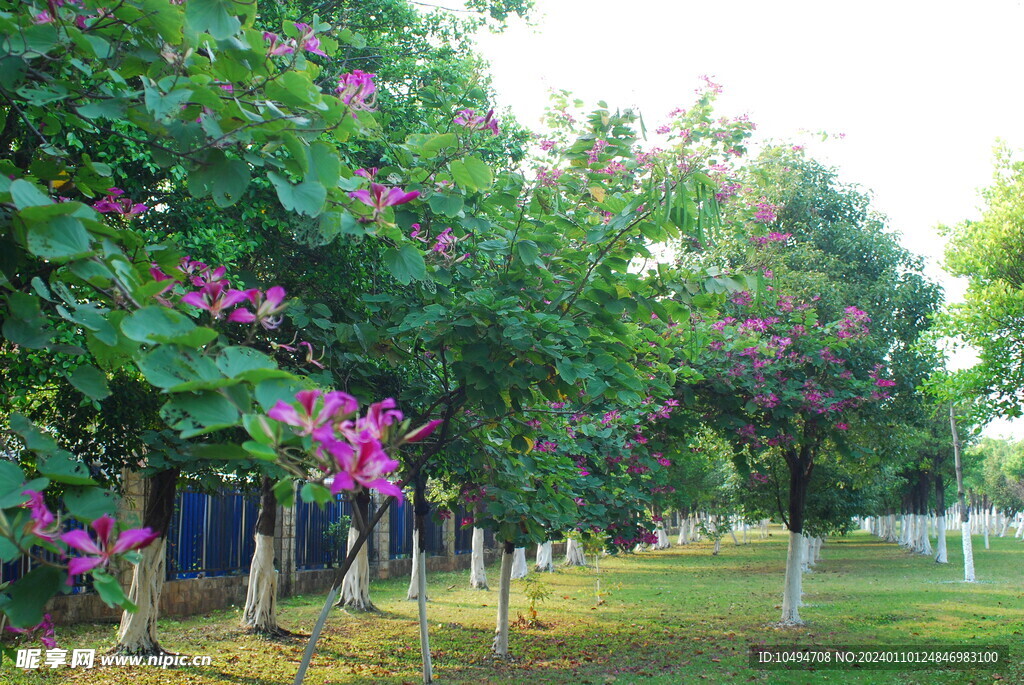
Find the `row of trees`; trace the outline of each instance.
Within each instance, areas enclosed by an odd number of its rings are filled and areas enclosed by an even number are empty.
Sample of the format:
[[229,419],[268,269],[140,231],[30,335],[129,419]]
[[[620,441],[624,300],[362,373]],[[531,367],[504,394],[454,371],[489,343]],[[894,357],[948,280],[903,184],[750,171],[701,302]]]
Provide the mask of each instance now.
[[[126,608],[118,648],[131,653],[160,653],[156,627],[166,532],[178,484],[249,480],[263,495],[245,619],[254,630],[277,632],[272,547],[275,505],[296,496],[321,503],[342,492],[354,502],[349,550],[296,679],[300,682],[330,605],[370,608],[364,540],[393,499],[412,493],[419,532],[433,505],[473,504],[473,527],[492,529],[503,547],[495,653],[508,654],[508,591],[515,548],[571,534],[621,552],[657,538],[658,518],[666,510],[741,511],[759,519],[778,512],[792,533],[782,619],[797,624],[802,539],[845,530],[867,501],[944,452],[934,425],[935,405],[918,390],[939,364],[921,340],[941,295],[870,207],[867,196],[792,146],[771,146],[748,158],[749,120],[715,115],[716,85],[708,81],[691,107],[672,113],[661,148],[649,146],[638,114],[555,97],[543,138],[493,112],[487,79],[467,45],[472,29],[530,9],[512,0],[468,3],[479,15],[418,14],[401,0],[263,6],[130,0],[111,9],[88,0],[39,6],[1,1],[6,56],[0,81],[3,337],[0,351],[10,460],[0,461],[0,561],[32,554],[40,566],[0,593],[0,609],[17,628],[39,625],[45,601],[86,570],[103,599]],[[124,469],[141,472],[151,485],[140,527],[112,534],[113,486]],[[121,557],[138,563],[128,595],[106,567]],[[417,547],[418,596],[425,599],[421,540]],[[94,537],[65,530],[71,518],[93,527]],[[371,520],[369,490],[388,496]],[[424,606],[421,602],[425,674],[430,679]],[[748,485],[727,496],[717,494],[729,479]]]

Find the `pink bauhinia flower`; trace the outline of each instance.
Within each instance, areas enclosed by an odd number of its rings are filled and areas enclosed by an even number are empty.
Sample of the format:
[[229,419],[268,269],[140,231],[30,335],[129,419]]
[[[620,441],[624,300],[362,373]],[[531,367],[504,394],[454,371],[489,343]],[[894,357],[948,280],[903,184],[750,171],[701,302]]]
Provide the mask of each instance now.
[[102,199],[95,202],[92,206],[97,212],[105,214],[112,213],[121,215],[127,218],[131,218],[147,211],[148,207],[143,204],[133,203],[128,197],[123,197],[124,191],[115,187],[107,189],[107,195]]
[[19,628],[12,626],[7,626],[5,631],[30,637],[38,633],[40,641],[43,645],[49,649],[53,649],[57,647],[57,643],[55,638],[54,625],[50,614],[45,614],[42,621],[37,625],[27,628]]
[[319,428],[358,411],[358,402],[353,396],[341,391],[333,391],[326,394],[319,390],[303,390],[296,393],[297,407],[279,400],[268,412],[269,417],[299,429],[299,435],[309,435]]
[[357,69],[349,73],[343,74],[339,77],[335,92],[352,111],[352,117],[356,116],[355,111],[373,111],[376,100],[376,86],[373,81],[375,74],[361,71]]
[[247,299],[246,292],[230,288],[228,281],[220,280],[206,283],[199,291],[187,293],[181,298],[181,302],[209,311],[214,320],[220,319],[224,314],[225,310]]
[[264,40],[268,42],[269,46],[267,52],[268,56],[276,56],[294,53],[295,49],[294,41],[290,40],[282,41],[279,35],[268,31],[264,31],[263,36]]
[[314,30],[309,24],[296,22],[294,25],[296,30],[300,32],[298,43],[301,48],[307,52],[327,57],[327,54],[320,49],[320,40],[314,35]]
[[338,440],[329,426],[318,428],[312,437],[320,443],[319,451],[328,453],[333,459],[333,478],[330,489],[333,495],[345,490],[352,491],[363,487],[377,490],[384,494],[402,498],[402,493],[400,488],[382,476],[399,468],[399,461],[389,458],[379,440],[368,431],[364,431],[356,435],[347,435],[345,440]]
[[30,509],[31,523],[28,528],[28,532],[40,538],[51,542],[55,540],[57,532],[56,520],[54,515],[47,507],[42,492],[26,490],[21,493],[29,497],[29,502],[23,505]]
[[492,109],[483,115],[477,115],[473,109],[463,109],[458,112],[453,121],[458,124],[472,130],[491,130],[493,136],[499,135],[499,128]]
[[108,515],[104,515],[90,524],[98,536],[98,541],[94,541],[86,530],[73,530],[60,535],[60,539],[69,546],[88,555],[72,558],[69,563],[67,585],[73,584],[73,576],[85,573],[95,568],[107,566],[112,557],[145,547],[158,538],[161,534],[149,528],[130,529],[122,531],[115,541],[111,536],[117,521]]
[[389,187],[372,182],[370,189],[362,189],[349,192],[351,198],[359,201],[373,209],[372,220],[377,220],[387,207],[403,204],[411,201],[421,194],[417,191],[411,191],[407,192],[397,187]]
[[262,327],[268,330],[272,330],[278,327],[284,318],[278,315],[286,308],[283,302],[286,295],[284,288],[279,286],[273,286],[265,292],[255,289],[245,291],[246,296],[256,308],[256,313],[244,308],[238,308],[231,312],[227,317],[229,321],[241,323],[251,323],[258,320]]

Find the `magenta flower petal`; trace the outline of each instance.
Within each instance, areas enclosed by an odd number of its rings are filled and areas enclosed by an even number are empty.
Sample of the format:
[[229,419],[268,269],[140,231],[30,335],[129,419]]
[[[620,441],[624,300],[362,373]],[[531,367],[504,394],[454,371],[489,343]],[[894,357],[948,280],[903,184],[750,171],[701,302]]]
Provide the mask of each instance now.
[[187,304],[200,308],[205,309],[209,308],[205,300],[201,291],[188,292],[181,298],[181,302]]
[[441,424],[443,420],[433,420],[411,431],[404,436],[403,441],[407,443],[417,442],[427,437],[433,433],[437,426]]
[[369,190],[364,189],[348,192],[350,198],[357,200],[369,206],[374,206],[374,202]]
[[398,188],[391,188],[385,202],[385,206],[393,206],[406,203],[416,198],[421,194],[417,191],[412,191],[406,192]]
[[396,497],[400,502],[403,498],[402,490],[398,486],[383,478],[380,478],[364,483],[367,488],[375,489],[385,495]]
[[119,536],[116,542],[111,548],[109,554],[121,554],[125,552],[145,547],[161,536],[160,534],[147,527],[145,528],[131,529],[123,531]]
[[256,319],[255,314],[248,310],[243,308],[233,310],[233,311],[228,314],[227,319],[229,321],[239,323],[253,323]]
[[77,557],[70,560],[68,568],[69,576],[68,581],[68,585],[72,585],[72,577],[78,575],[85,573],[103,564],[105,560],[103,557]]
[[273,286],[266,291],[265,302],[274,309],[278,308],[284,300],[286,296],[286,292],[284,288],[280,286]]
[[60,535],[60,539],[71,547],[90,555],[101,555],[102,551],[100,549],[85,530],[73,530]]
[[356,489],[356,485],[351,476],[347,472],[342,472],[335,475],[331,484],[330,490],[333,496],[343,491],[351,491]]
[[280,400],[268,411],[268,416],[273,419],[295,427],[302,427],[304,423],[293,406],[292,406]]
[[114,528],[115,524],[115,520],[107,514],[105,514],[90,524],[97,533],[100,541],[105,548],[110,542],[110,534]]

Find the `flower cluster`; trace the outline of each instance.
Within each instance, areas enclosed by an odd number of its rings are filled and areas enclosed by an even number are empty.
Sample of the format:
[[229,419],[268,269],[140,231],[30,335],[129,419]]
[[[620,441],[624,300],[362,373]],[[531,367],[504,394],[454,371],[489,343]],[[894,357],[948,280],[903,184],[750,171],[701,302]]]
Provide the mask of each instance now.
[[749,240],[758,245],[765,245],[771,243],[785,243],[793,236],[789,233],[771,232],[765,236],[751,236]]
[[298,40],[290,39],[284,40],[276,33],[265,31],[262,36],[268,44],[267,56],[280,56],[294,53],[297,47],[309,53],[327,57],[320,47],[320,40],[315,35],[314,29],[308,24],[296,22],[293,26],[299,34]]
[[92,206],[96,211],[102,214],[117,214],[129,219],[139,215],[148,210],[146,205],[132,202],[129,198],[124,197],[124,191],[116,187],[112,187],[107,190],[107,195],[102,199],[95,202]]
[[375,74],[361,71],[357,69],[349,73],[343,74],[339,77],[335,92],[352,111],[352,117],[356,116],[355,111],[373,111],[376,100],[376,86],[374,82]]
[[[225,267],[210,268],[206,263],[191,260],[186,255],[179,267],[193,286],[200,289],[183,294],[180,301],[208,312],[215,321],[224,317],[229,321],[237,323],[258,323],[268,331],[278,327],[282,321],[281,313],[285,308],[286,291],[281,286],[274,286],[264,291],[257,289],[240,290],[231,288],[230,283],[225,277],[226,271]],[[172,279],[154,266],[150,273],[159,281]],[[249,305],[250,309],[238,305]],[[165,291],[171,287],[170,283]]]
[[441,421],[432,421],[414,430],[408,430],[408,423],[392,398],[370,405],[364,415],[360,416],[358,402],[352,395],[339,391],[302,390],[296,394],[296,403],[290,404],[279,400],[268,412],[268,417],[293,427],[297,435],[311,438],[313,453],[318,467],[330,482],[331,494],[368,488],[401,498],[401,489],[383,477],[398,468],[399,462],[389,457],[384,445],[398,445],[419,441],[429,436]]
[[868,336],[869,331],[867,325],[871,320],[866,313],[854,306],[849,306],[844,311],[845,316],[839,323],[839,330],[837,333],[837,338],[844,339]]
[[494,109],[489,110],[486,114],[478,115],[471,109],[463,109],[458,112],[453,122],[471,130],[478,131],[490,130],[493,136],[498,136],[500,133],[497,121],[494,117]]
[[42,621],[38,624],[29,628],[19,628],[12,626],[7,626],[6,631],[12,633],[23,635],[29,638],[38,637],[40,642],[48,649],[53,649],[57,647],[57,643],[55,637],[54,624],[50,614],[45,614]]
[[54,514],[48,508],[41,492],[27,489],[20,494],[29,498],[23,506],[30,510],[30,519],[25,531],[51,544],[59,539],[71,549],[75,549],[85,554],[69,559],[67,585],[73,584],[73,577],[109,565],[112,558],[147,546],[161,535],[147,527],[122,531],[116,538],[113,534],[117,521],[108,515],[103,515],[89,524],[97,534],[97,540],[93,540],[86,530],[73,530],[62,532]]
[[766,201],[763,197],[762,200],[756,204],[756,211],[753,218],[755,222],[766,224],[773,223],[777,218],[779,207]]

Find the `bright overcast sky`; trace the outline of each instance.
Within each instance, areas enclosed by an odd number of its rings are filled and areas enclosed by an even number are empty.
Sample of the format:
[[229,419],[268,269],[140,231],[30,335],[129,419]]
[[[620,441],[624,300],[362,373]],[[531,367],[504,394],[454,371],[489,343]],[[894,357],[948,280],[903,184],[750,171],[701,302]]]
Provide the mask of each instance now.
[[[859,184],[873,194],[875,208],[890,218],[890,227],[902,234],[904,246],[929,259],[928,274],[942,282],[950,298],[957,298],[963,288],[944,276],[938,266],[943,246],[933,227],[978,216],[978,189],[988,184],[992,167],[992,147],[998,137],[1024,149],[1024,95],[1020,75],[1024,2],[988,0],[972,3],[858,0],[733,0],[727,3],[676,0],[538,0],[533,28],[514,22],[504,34],[479,36],[479,50],[489,62],[500,104],[510,107],[525,125],[538,129],[549,89],[568,89],[590,105],[603,98],[611,107],[638,107],[652,131],[673,108],[690,106],[701,75],[710,75],[725,88],[716,105],[721,115],[749,114],[761,137],[801,142],[814,156],[839,168],[841,180]],[[815,145],[801,132],[823,130],[846,137]],[[1012,429],[1001,423],[990,427],[990,433],[1010,433]],[[1011,433],[1024,438],[1023,425]]]

